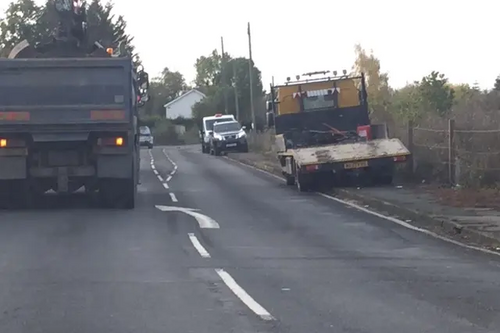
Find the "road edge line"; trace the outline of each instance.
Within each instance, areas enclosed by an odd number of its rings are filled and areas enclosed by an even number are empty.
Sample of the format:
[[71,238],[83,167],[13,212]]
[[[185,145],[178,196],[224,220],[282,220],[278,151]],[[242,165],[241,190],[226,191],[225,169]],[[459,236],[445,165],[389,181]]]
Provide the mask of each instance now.
[[[379,213],[343,199],[338,198],[325,193],[315,192],[314,193],[326,198],[362,211],[366,213],[389,221],[411,230],[425,234],[448,243],[456,245],[465,248],[500,257],[500,253],[495,251],[463,243],[438,234],[429,230],[415,226],[409,223],[396,218]],[[246,167],[263,173],[283,182],[287,181],[285,179],[266,170],[260,168],[252,164],[246,163],[227,156],[223,156],[228,160],[237,163]],[[468,230],[471,234],[475,231]],[[438,224],[437,219],[435,224]]]

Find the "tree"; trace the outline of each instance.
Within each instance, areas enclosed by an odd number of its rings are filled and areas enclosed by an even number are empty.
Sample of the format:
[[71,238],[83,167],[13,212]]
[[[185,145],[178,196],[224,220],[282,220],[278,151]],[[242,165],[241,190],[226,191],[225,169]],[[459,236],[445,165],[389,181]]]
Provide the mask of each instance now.
[[423,106],[429,109],[429,111],[435,111],[439,116],[443,117],[449,114],[454,103],[455,91],[448,83],[448,79],[442,74],[436,71],[435,71],[421,79],[419,86],[420,101]]
[[372,51],[369,55],[361,45],[357,44],[355,47],[355,62],[353,68],[354,71],[358,74],[364,73],[365,75],[370,112],[373,116],[383,118],[380,120],[386,120],[390,117],[389,112],[391,96],[391,90],[389,84],[389,78],[387,73],[382,73],[379,59],[374,56]]
[[42,8],[36,5],[35,1],[31,0],[19,0],[16,2],[11,2],[5,13],[5,18],[0,21],[0,46],[2,50],[2,56],[7,56],[12,48],[18,43],[25,39],[31,42],[39,42],[43,37],[39,27],[38,23],[43,14]]
[[[209,56],[202,56],[197,59],[195,65],[196,70],[196,74],[195,83],[197,87],[203,87],[216,86],[220,84],[220,79],[222,59],[217,50],[213,50]],[[226,59],[228,57],[226,54]]]
[[179,96],[181,92],[186,90],[187,88],[184,77],[180,72],[176,71],[174,72],[170,71],[168,67],[165,67],[161,74],[160,81],[164,89],[165,103],[167,103],[173,100]]
[[[223,64],[221,55],[214,49],[209,56],[200,56],[196,61],[195,66],[197,74],[195,81],[196,87],[207,95],[205,99],[193,107],[193,116],[199,119],[205,116],[212,115],[217,112],[221,112],[225,109],[224,96],[226,94],[227,102],[228,112],[232,114],[236,114],[235,96],[235,87],[238,94],[238,100],[240,112],[240,121],[251,121],[250,94],[249,65],[247,58],[232,58],[229,54],[225,53],[225,62]],[[263,89],[260,70],[253,64],[252,71],[254,99],[256,107],[256,118],[260,118],[264,121],[265,110],[257,107],[263,95]]]
[[[232,75],[229,82],[235,87],[238,93],[238,97],[241,121],[251,122],[250,83],[248,58],[240,57],[239,58],[231,59],[227,66],[231,69]],[[256,118],[260,118],[261,121],[264,121],[266,112],[265,108],[258,108],[259,103],[257,102],[263,98],[263,88],[260,70],[255,65],[254,64],[252,67],[252,76],[254,97],[254,105],[256,116]],[[232,110],[236,113],[234,102],[234,89],[231,89],[230,95],[233,101],[231,104]]]
[[500,74],[495,80],[494,86],[494,90],[499,91],[500,91]]
[[180,96],[181,93],[189,89],[182,74],[177,71],[173,72],[166,66],[161,73],[160,76],[153,79],[150,85],[149,91],[150,99],[147,104],[144,111],[144,115],[153,115],[164,116],[165,112],[164,105],[169,102]]

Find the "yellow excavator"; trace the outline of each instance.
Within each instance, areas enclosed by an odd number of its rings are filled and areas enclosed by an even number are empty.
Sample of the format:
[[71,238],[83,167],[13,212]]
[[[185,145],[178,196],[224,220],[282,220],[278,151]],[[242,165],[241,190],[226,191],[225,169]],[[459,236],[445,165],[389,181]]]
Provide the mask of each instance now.
[[313,72],[297,76],[295,81],[288,78],[284,84],[278,85],[271,84],[270,98],[267,102],[267,125],[275,128],[275,143],[277,150],[277,156],[288,185],[296,185],[299,191],[316,190],[318,186],[344,184],[350,180],[388,185],[392,182],[396,164],[405,162],[411,153],[398,138],[389,138],[386,124],[370,124],[365,74],[351,75],[344,70],[342,74],[327,71]]

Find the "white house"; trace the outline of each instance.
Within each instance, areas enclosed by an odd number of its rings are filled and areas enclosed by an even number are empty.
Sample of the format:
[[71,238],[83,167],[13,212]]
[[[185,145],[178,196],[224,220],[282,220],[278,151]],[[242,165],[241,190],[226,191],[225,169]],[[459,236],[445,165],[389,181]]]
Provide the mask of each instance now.
[[165,110],[166,118],[173,119],[180,117],[187,118],[187,119],[192,118],[192,107],[198,102],[204,99],[207,96],[194,88],[168,103],[164,105]]

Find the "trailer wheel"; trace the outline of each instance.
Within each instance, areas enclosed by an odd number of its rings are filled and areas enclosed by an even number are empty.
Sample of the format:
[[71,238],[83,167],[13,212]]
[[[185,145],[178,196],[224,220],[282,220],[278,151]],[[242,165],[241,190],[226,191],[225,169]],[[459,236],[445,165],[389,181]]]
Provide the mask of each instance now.
[[387,175],[382,175],[377,177],[376,179],[376,183],[380,185],[391,185],[393,181],[393,175],[391,174],[385,174]]
[[291,186],[295,185],[295,177],[291,175],[285,174],[286,184],[286,185]]
[[296,183],[297,188],[299,192],[305,192],[309,191],[311,187],[311,183],[309,177],[308,177],[303,174],[299,174],[298,172],[296,179],[294,179]]

